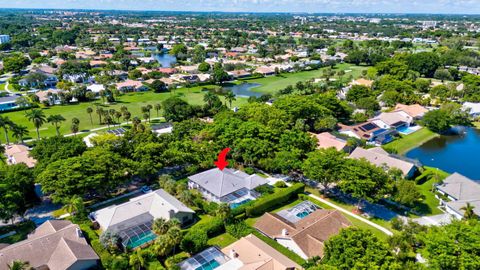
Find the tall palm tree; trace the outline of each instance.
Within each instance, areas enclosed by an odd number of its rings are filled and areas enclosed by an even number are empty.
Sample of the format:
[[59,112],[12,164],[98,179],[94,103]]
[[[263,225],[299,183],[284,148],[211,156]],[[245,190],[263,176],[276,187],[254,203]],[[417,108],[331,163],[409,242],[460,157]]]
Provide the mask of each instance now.
[[132,121],[134,129],[137,129],[137,127],[141,122],[141,121],[138,117],[134,117]]
[[78,118],[74,117],[71,119],[72,124],[79,125],[80,124],[80,120]]
[[110,129],[110,125],[114,122],[113,121],[112,117],[108,114],[107,114],[103,116],[105,117],[104,118],[106,125],[107,123],[107,128]]
[[62,208],[67,212],[72,215],[82,212],[85,208],[83,199],[80,196],[76,195],[78,196],[74,196],[66,202]]
[[92,117],[93,109],[90,107],[89,106],[86,110],[89,115],[91,122],[92,127],[93,125],[93,121]]
[[129,120],[131,117],[131,113],[128,111],[124,111],[123,114],[123,118],[127,123],[128,126]]
[[27,262],[19,260],[16,260],[12,262],[13,263],[7,265],[8,269],[11,270],[24,270],[33,269],[29,264],[29,262]]
[[177,246],[178,246],[182,240],[183,235],[181,229],[178,227],[173,227],[168,230],[166,235],[169,243],[172,247],[173,245],[173,254],[175,254],[176,245]]
[[29,134],[28,128],[24,126],[16,125],[14,126],[13,126],[11,130],[12,130],[12,136],[18,140],[16,141],[20,141],[23,145],[24,141],[23,138]]
[[148,113],[144,113],[143,115],[143,119],[146,121],[150,120],[149,119],[149,117]]
[[8,133],[8,129],[15,125],[8,117],[4,117],[0,116],[0,127],[2,127],[4,131],[6,142],[7,146],[10,142],[9,141]]
[[76,124],[72,124],[70,128],[71,133],[75,134],[73,135],[76,136],[76,134],[77,134],[79,130],[79,126]]
[[170,226],[170,225],[166,219],[162,218],[159,218],[155,219],[153,224],[152,225],[152,229],[154,233],[158,235],[162,235],[166,233],[169,230]]
[[118,125],[122,124],[120,123],[120,119],[122,116],[122,112],[118,111],[116,111],[114,115],[114,116],[117,120]]
[[225,100],[230,103],[229,104],[230,110],[232,107],[232,102],[236,100],[236,96],[232,91],[228,91],[225,95]]
[[133,268],[131,269],[136,269],[140,270],[145,268],[144,267],[146,266],[146,261],[143,255],[143,251],[141,249],[137,249],[136,252],[132,253],[129,258],[129,265]]
[[46,117],[42,109],[32,109],[26,113],[26,116],[29,121],[31,121],[36,129],[37,137],[37,139],[40,139],[40,135],[39,130],[41,126],[47,122]]
[[464,211],[464,216],[462,217],[466,220],[469,220],[474,218],[478,216],[474,213],[474,208],[476,208],[469,203],[466,203],[466,205],[459,209]]
[[149,104],[146,106],[149,117],[149,121],[150,123],[151,115],[151,111],[153,107],[153,106]]
[[97,107],[96,112],[99,117],[99,125],[103,124],[102,123],[102,117],[104,113],[104,112],[103,108]]
[[66,120],[62,115],[56,114],[58,115],[52,115],[48,116],[47,121],[49,123],[50,123],[55,126],[55,128],[57,136],[60,136],[60,131],[59,133],[60,125],[58,125],[62,122],[66,121]]
[[207,103],[209,108],[211,108],[213,105],[213,101],[214,101],[216,96],[215,94],[211,92],[208,92],[204,95],[203,100],[203,101]]
[[159,116],[159,112],[161,109],[161,105],[157,103],[157,104],[154,105],[154,109],[156,110],[157,116],[158,118]]

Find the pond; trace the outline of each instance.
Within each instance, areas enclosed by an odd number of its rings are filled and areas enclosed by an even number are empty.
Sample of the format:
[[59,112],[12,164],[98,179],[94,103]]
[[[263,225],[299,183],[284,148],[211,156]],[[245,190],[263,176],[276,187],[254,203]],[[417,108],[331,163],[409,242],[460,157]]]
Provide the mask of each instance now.
[[236,96],[243,97],[249,97],[253,96],[257,97],[261,97],[263,94],[259,92],[255,92],[251,90],[256,87],[261,86],[261,84],[253,83],[240,83],[242,84],[233,85],[224,87],[224,88],[233,92]]
[[423,165],[440,168],[440,169],[450,173],[458,172],[472,179],[476,179],[480,180],[480,164],[479,160],[480,154],[480,130],[473,128],[466,128],[458,135],[444,135],[437,137],[406,153],[406,157],[419,160]]
[[164,54],[155,54],[154,57],[161,65],[162,67],[166,68],[173,67],[171,66],[177,62],[177,61],[176,57],[167,53],[162,53]]

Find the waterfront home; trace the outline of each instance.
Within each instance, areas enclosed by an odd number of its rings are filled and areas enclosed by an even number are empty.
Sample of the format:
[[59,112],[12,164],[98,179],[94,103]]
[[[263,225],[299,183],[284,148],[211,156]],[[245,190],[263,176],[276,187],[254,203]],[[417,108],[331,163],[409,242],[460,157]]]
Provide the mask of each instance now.
[[266,269],[273,270],[288,270],[301,269],[300,266],[264,242],[254,235],[250,234],[242,238],[221,250],[215,247],[210,247],[203,251],[185,260],[178,264],[181,270],[211,269],[222,270],[262,270]]
[[0,270],[5,270],[12,269],[8,266],[14,261],[28,262],[29,266],[35,269],[66,270],[81,270],[92,269],[96,267],[99,257],[88,244],[79,226],[66,220],[49,220],[41,225],[24,240],[11,245],[4,246],[0,245]]
[[275,70],[273,68],[266,66],[260,66],[262,67],[258,67],[254,72],[260,74],[264,76],[270,76],[275,75]]
[[194,211],[189,208],[161,188],[138,197],[132,198],[128,202],[118,205],[113,205],[91,213],[89,216],[103,231],[109,231],[117,233],[120,237],[124,247],[135,248],[146,244],[154,240],[156,236],[151,230],[154,220],[160,218],[168,220],[175,218],[179,220],[183,226],[194,221]]
[[8,96],[0,97],[0,111],[6,111],[18,108],[18,103],[17,105],[16,101],[19,97],[20,96],[13,95],[12,96]]
[[398,103],[395,107],[394,110],[396,112],[403,112],[407,114],[415,120],[418,120],[422,118],[427,111],[428,113],[428,109],[421,105],[417,104],[407,105]]
[[463,107],[464,110],[468,111],[468,112],[472,117],[476,117],[480,116],[480,103],[465,102],[462,107]]
[[347,141],[342,139],[338,138],[330,133],[328,132],[322,132],[324,133],[317,134],[311,133],[316,139],[317,137],[317,149],[325,149],[333,147],[334,148],[338,151],[344,151],[347,147]]
[[447,198],[440,198],[440,204],[444,206],[447,212],[451,214],[455,217],[459,219],[463,217],[464,213],[463,207],[468,203],[474,207],[473,210],[476,215],[480,217],[480,184],[476,181],[468,178],[458,173],[453,173],[442,181],[442,183],[438,184],[436,187],[437,192],[441,194]]
[[384,169],[387,170],[391,168],[395,168],[401,170],[404,177],[409,178],[413,177],[417,169],[416,165],[413,163],[399,158],[391,155],[380,147],[366,149],[358,147],[350,154],[349,158],[361,159],[365,159],[371,163]]
[[395,135],[399,133],[395,130],[382,128],[377,125],[371,121],[366,122],[350,126],[342,125],[344,124],[339,124],[340,128],[339,133],[347,135],[359,139],[366,140],[368,143],[380,145],[393,141]]
[[338,210],[331,210],[321,209],[309,201],[305,201],[291,208],[283,210],[277,213],[266,213],[256,221],[254,227],[263,234],[273,239],[283,246],[305,259],[311,258],[316,256],[323,257],[325,242],[331,237],[338,234],[340,230],[348,227],[352,225],[350,221],[343,216]]
[[7,163],[11,165],[15,164],[19,164],[22,163],[26,165],[30,168],[33,168],[37,162],[36,160],[29,155],[30,154],[30,150],[27,146],[20,144],[11,144],[5,146],[5,154],[7,158]]
[[191,189],[196,189],[200,191],[205,199],[209,201],[233,204],[240,204],[256,198],[260,195],[253,190],[259,186],[267,184],[268,180],[255,174],[251,175],[241,171],[228,168],[222,170],[215,168],[188,177],[188,187]]
[[386,129],[395,129],[399,130],[400,129],[409,127],[413,122],[413,118],[408,114],[405,112],[401,111],[397,111],[395,112],[383,112],[381,113],[377,116],[370,120],[371,121],[381,128]]

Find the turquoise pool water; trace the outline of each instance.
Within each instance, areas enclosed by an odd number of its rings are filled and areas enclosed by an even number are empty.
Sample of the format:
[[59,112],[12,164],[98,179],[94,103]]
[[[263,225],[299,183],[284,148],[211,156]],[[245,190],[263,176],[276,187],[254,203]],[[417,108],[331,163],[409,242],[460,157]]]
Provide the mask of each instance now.
[[139,247],[152,241],[156,239],[157,237],[152,231],[145,233],[144,234],[137,237],[133,238],[130,239],[130,243],[128,244],[128,248],[133,249]]
[[236,203],[234,203],[230,204],[230,208],[233,209],[234,209],[240,206],[249,202],[250,200],[251,202],[251,199],[247,199],[240,202]]
[[410,134],[418,130],[414,129],[410,128],[412,127],[401,127],[396,130],[399,132],[405,134]]
[[306,212],[301,212],[296,215],[297,217],[302,219],[309,215],[311,213],[304,211]]
[[218,261],[213,260],[209,262],[207,262],[201,266],[195,269],[198,270],[212,270],[216,268],[221,265],[217,262]]

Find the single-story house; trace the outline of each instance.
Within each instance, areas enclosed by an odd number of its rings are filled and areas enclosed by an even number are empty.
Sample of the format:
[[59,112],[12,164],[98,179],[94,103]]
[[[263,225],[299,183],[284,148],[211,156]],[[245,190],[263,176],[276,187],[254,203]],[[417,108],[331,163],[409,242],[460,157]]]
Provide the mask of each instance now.
[[318,141],[317,144],[317,149],[325,149],[333,147],[339,151],[344,151],[347,147],[347,143],[345,140],[338,138],[330,133],[328,132],[324,132],[319,134],[310,133],[315,137],[316,137]]
[[29,168],[33,168],[37,162],[36,160],[29,155],[30,151],[30,150],[27,146],[19,144],[11,144],[5,146],[5,154],[7,158],[7,163],[10,164],[17,164],[22,163],[26,164]]
[[394,109],[395,112],[399,112],[400,111],[404,112],[414,119],[417,120],[423,118],[424,114],[429,111],[428,109],[421,105],[417,104],[407,105],[401,104],[397,104]]
[[235,71],[231,71],[227,73],[232,77],[236,79],[250,77],[252,75],[251,72],[245,71],[247,70],[233,70]]
[[232,203],[240,203],[257,198],[259,194],[253,190],[259,186],[267,184],[268,180],[255,174],[251,175],[241,171],[228,168],[222,170],[215,168],[188,177],[188,187],[191,189],[196,189],[200,191],[207,200],[215,202]]
[[416,165],[414,163],[397,158],[391,155],[380,147],[366,149],[358,147],[348,156],[351,158],[359,159],[363,158],[375,165],[383,168],[387,170],[391,168],[396,168],[402,171],[403,175],[407,178],[412,178],[417,169]]
[[134,91],[138,92],[140,91],[144,91],[148,90],[148,87],[143,84],[142,82],[133,80],[125,80],[127,81],[116,83],[115,85],[117,89],[118,90],[124,92],[130,92]]
[[[90,218],[95,221],[103,231],[110,231],[118,234],[122,241],[124,247],[134,248],[154,240],[156,237],[151,231],[152,225],[155,219],[162,218],[169,220],[174,218],[179,220],[183,226],[194,221],[194,211],[189,208],[174,197],[162,189],[158,189],[149,193],[131,199],[127,202],[119,205],[113,205],[91,213]],[[142,231],[140,238],[136,232]]]
[[480,216],[480,184],[476,181],[468,178],[458,173],[454,173],[444,179],[442,183],[437,185],[436,188],[437,192],[444,195],[448,197],[448,201],[441,199],[440,203],[444,206],[447,212],[458,218],[462,218],[464,213],[462,209],[468,202],[474,207],[473,212],[478,216]]
[[262,67],[258,67],[254,72],[260,74],[264,76],[270,76],[275,75],[275,70],[273,68],[266,66],[260,66]]
[[[299,265],[264,242],[254,235],[250,234],[242,238],[221,250],[215,247],[211,247],[185,260],[178,264],[181,270],[209,269],[224,270],[284,270],[302,269]],[[213,268],[206,268],[210,265]],[[210,264],[208,266],[204,264],[206,263]]]
[[348,227],[353,224],[337,210],[332,210],[320,209],[315,205],[309,201],[305,201],[289,209],[283,210],[277,213],[266,213],[257,220],[254,226],[258,231],[276,241],[301,257],[305,259],[311,258],[317,256],[322,257],[324,253],[324,246],[326,241],[331,237],[338,234],[340,230]]
[[164,123],[163,123],[151,125],[152,132],[156,133],[158,135],[170,133],[172,133],[173,129],[173,124],[168,122]]
[[99,259],[98,255],[94,251],[88,244],[79,226],[66,220],[50,220],[37,227],[33,233],[29,234],[27,239],[5,247],[0,247],[0,270],[9,270],[8,266],[14,261],[19,261],[28,262],[30,266],[36,269],[63,270],[85,270],[95,268]]
[[377,116],[370,120],[370,121],[374,123],[381,128],[386,129],[398,129],[408,127],[412,124],[413,120],[411,116],[406,113],[402,111],[399,111],[395,112],[383,112],[381,113]]
[[381,145],[393,141],[394,137],[398,132],[395,130],[387,129],[379,127],[378,125],[371,121],[366,122],[351,126],[347,126],[339,123],[340,128],[339,133],[347,135],[359,139],[365,140],[368,142],[377,144]]
[[96,94],[100,93],[100,92],[105,90],[105,89],[104,85],[100,84],[92,84],[88,86],[87,85],[87,90],[92,92]]
[[39,99],[40,102],[44,102],[46,101],[51,105],[60,104],[61,102],[61,98],[60,100],[59,94],[63,92],[62,90],[58,89],[50,89],[48,90],[41,90],[35,93],[35,94]]

